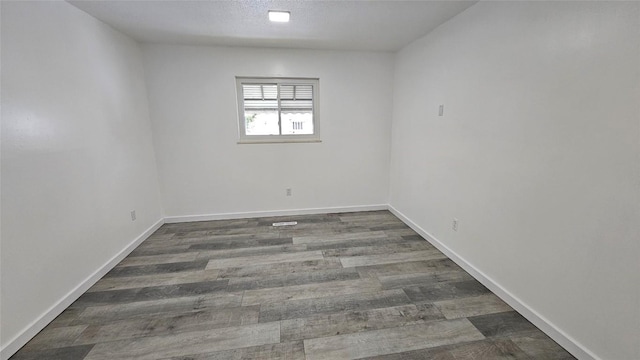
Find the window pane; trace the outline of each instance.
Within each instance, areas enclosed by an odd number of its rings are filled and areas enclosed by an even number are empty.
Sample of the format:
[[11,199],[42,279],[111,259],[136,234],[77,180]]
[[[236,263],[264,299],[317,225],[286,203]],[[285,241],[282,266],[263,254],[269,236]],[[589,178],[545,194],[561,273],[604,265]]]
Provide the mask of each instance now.
[[246,135],[279,135],[278,116],[277,108],[275,111],[257,111],[245,110],[245,123]]
[[277,110],[278,105],[277,96],[277,85],[273,84],[243,84],[243,97],[245,110],[268,111]]
[[263,96],[264,99],[272,99],[276,100],[277,98],[277,86],[278,85],[275,84],[271,85],[260,85],[262,86]]
[[281,85],[281,106],[282,128],[283,134],[291,135],[292,134],[314,134],[313,123],[313,90],[312,85],[301,84],[291,85]]
[[245,84],[244,83],[243,88],[244,99],[261,99],[263,98],[262,93],[262,86],[260,85],[249,84]]
[[278,114],[277,85],[273,84],[243,84],[243,90],[245,114],[245,123],[246,135],[279,135]]
[[313,92],[312,85],[281,85],[281,107],[283,111],[292,111],[305,112],[312,111],[313,103]]
[[314,134],[313,123],[313,115],[312,111],[307,111],[303,112],[301,111],[295,112],[283,111],[281,115],[282,119],[282,130],[283,134],[291,135],[294,134]]

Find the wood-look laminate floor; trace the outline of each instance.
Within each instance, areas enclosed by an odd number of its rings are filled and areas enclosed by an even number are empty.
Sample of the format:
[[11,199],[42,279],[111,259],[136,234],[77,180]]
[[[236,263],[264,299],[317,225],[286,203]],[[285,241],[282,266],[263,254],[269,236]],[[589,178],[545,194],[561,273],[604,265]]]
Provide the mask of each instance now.
[[[574,359],[568,353],[389,212],[368,212],[200,222],[164,225],[20,350],[12,359],[85,360],[113,359],[437,359],[441,360],[480,359]],[[273,221],[298,221],[296,226],[272,227]]]

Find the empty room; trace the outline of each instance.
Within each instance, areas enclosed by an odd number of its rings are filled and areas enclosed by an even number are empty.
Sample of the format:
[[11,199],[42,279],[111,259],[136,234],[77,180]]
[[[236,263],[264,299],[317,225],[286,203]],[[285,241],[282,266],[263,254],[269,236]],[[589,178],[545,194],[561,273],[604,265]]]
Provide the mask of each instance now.
[[215,359],[523,359],[640,360],[640,1],[138,1],[4,1],[0,3],[1,85],[0,360]]

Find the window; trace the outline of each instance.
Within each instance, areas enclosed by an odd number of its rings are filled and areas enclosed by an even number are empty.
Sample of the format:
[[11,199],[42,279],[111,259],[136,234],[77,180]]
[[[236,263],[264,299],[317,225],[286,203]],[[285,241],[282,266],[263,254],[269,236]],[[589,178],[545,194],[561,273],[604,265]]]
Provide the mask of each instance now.
[[318,94],[319,80],[311,78],[256,78],[236,77],[238,104],[240,143],[275,142],[319,142]]

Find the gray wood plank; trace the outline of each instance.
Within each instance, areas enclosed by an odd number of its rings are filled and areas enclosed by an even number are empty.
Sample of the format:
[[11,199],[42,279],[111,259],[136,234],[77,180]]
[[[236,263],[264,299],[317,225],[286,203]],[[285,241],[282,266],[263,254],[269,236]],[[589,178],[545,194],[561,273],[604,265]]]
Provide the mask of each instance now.
[[316,314],[327,314],[345,311],[379,308],[410,304],[410,300],[402,290],[389,290],[372,293],[362,293],[339,296],[333,296],[314,299],[292,300],[274,304],[261,305],[260,316],[260,322],[265,322],[306,317]]
[[132,339],[98,344],[90,351],[84,360],[102,360],[121,359],[154,360],[159,358],[177,356],[185,354],[219,351],[245,347],[276,343],[280,342],[280,327],[279,322],[272,322],[245,326],[224,328],[193,332],[187,332],[171,335]]
[[206,268],[207,270],[212,269],[218,269],[232,267],[238,267],[250,265],[254,266],[257,265],[267,265],[277,263],[312,260],[319,260],[323,259],[322,251],[307,251],[305,252],[261,255],[244,257],[210,260]]
[[351,334],[304,340],[305,351],[308,360],[321,359],[354,359],[369,356],[388,354],[437,346],[483,339],[485,337],[466,319],[458,319],[454,320],[438,321],[387,329],[376,330]]
[[450,351],[456,360],[528,360],[532,359],[515,344],[512,341],[504,339],[497,339],[495,340],[485,340],[461,344],[450,350]]
[[392,222],[383,222],[371,225],[368,228],[373,231],[379,231],[398,230],[403,230],[407,229],[407,227],[404,223],[391,221]]
[[40,350],[74,346],[74,341],[78,338],[87,327],[89,325],[74,325],[76,326],[54,327],[46,327],[31,341],[26,344],[23,348],[24,351],[36,351]]
[[169,314],[208,308],[219,308],[236,307],[241,305],[242,297],[242,292],[236,293],[216,293],[199,296],[182,297],[120,304],[111,304],[99,306],[92,306],[85,308],[74,322],[76,324],[85,324],[108,323],[108,322],[139,317],[156,316],[159,314]]
[[408,227],[403,228],[393,229],[389,229],[382,231],[388,236],[405,236],[418,235],[415,231]]
[[113,269],[105,275],[105,278],[128,276],[135,276],[159,274],[172,273],[186,271],[203,270],[207,263],[204,259],[198,261],[178,262],[144,265],[117,267]]
[[355,246],[339,248],[329,249],[324,250],[323,253],[325,257],[346,257],[353,256],[372,255],[389,254],[410,252],[415,251],[431,250],[435,248],[426,242],[410,242],[406,243],[402,242],[387,242],[385,245],[374,245],[355,247]]
[[225,242],[233,240],[237,240],[241,241],[246,240],[271,239],[280,235],[276,232],[252,231],[252,229],[248,228],[241,233],[235,234],[228,234],[206,235],[206,233],[195,236],[182,236],[175,238],[163,240],[158,240],[151,242],[145,241],[138,249],[159,249],[165,247],[173,247],[188,248],[192,245],[216,242]]
[[522,334],[526,334],[532,331],[537,331],[537,328],[521,315],[514,311],[469,317],[469,321],[480,331],[487,337],[502,337]]
[[56,327],[65,327],[74,325],[76,321],[80,315],[84,310],[84,308],[67,308],[50,323],[47,327],[51,328]]
[[440,272],[399,275],[387,276],[380,276],[379,279],[384,289],[391,289],[421,286],[428,286],[439,283],[446,282],[457,282],[475,280],[469,274],[463,271],[440,271]]
[[432,360],[456,360],[449,350],[450,350],[450,346],[445,345],[432,348],[428,348],[402,352],[361,358],[361,360]]
[[190,233],[199,232],[205,232],[215,230],[234,229],[241,228],[243,229],[252,227],[257,225],[257,219],[230,219],[228,220],[207,221],[189,222],[166,224],[164,226],[164,234],[173,234],[176,238],[184,236],[189,236]]
[[176,233],[174,239],[180,240],[185,239],[220,237],[237,235],[244,236],[252,236],[257,234],[262,235],[269,235],[269,237],[278,236],[278,231],[270,227],[263,226],[259,227],[254,224],[253,226],[241,227],[230,226],[226,227],[221,227],[217,229],[213,229],[205,230],[207,229],[179,232]]
[[302,272],[309,272],[332,269],[342,269],[339,259],[333,258],[331,259],[310,260],[300,261],[293,261],[284,263],[280,263],[257,265],[249,265],[238,267],[232,267],[220,269],[218,276],[219,279],[225,279],[249,277],[253,278],[258,277],[292,274]]
[[413,261],[430,260],[434,259],[445,258],[446,256],[437,250],[426,250],[422,251],[406,252],[385,255],[370,255],[364,256],[342,257],[339,259],[344,267],[350,267],[374,265]]
[[357,293],[368,293],[380,291],[382,288],[379,282],[374,279],[360,279],[356,280],[337,281],[272,288],[245,291],[242,302],[244,306],[260,304],[266,304],[279,303],[285,300],[295,300],[345,295]]
[[418,273],[433,273],[445,271],[454,271],[452,270],[464,271],[454,263],[454,262],[447,258],[440,258],[440,259],[412,261],[397,263],[366,266],[360,266],[356,268],[362,277],[381,276],[406,276]]
[[476,280],[468,280],[470,281],[454,282],[447,282],[433,283],[426,286],[404,288],[404,290],[411,300],[417,303],[422,302],[431,302],[482,295],[490,293],[489,290]]
[[333,234],[316,235],[306,236],[299,236],[293,237],[293,244],[311,244],[316,243],[339,242],[343,242],[346,240],[364,239],[381,238],[386,238],[386,234],[383,232],[361,231],[363,232],[352,232]]
[[459,298],[457,299],[433,302],[434,304],[443,314],[448,319],[476,316],[510,311],[514,310],[491,292],[489,294],[472,297]]
[[162,227],[160,229],[150,236],[148,237],[146,241],[151,242],[166,240],[170,239],[174,237],[174,233],[164,233]]
[[100,280],[87,291],[89,292],[114,290],[131,289],[152,286],[159,286],[176,285],[184,283],[193,283],[211,281],[216,280],[219,271],[216,269],[212,270],[205,270],[189,272],[183,272],[164,274],[127,277],[108,277]]
[[191,262],[196,260],[198,253],[196,252],[189,252],[187,253],[168,254],[156,255],[142,256],[132,257],[128,257],[118,264],[117,267],[136,266],[142,265],[163,264],[170,263],[187,262]]
[[418,307],[414,305],[404,305],[400,306],[341,312],[333,314],[326,314],[281,321],[281,339],[284,341],[317,338],[380,329],[416,324],[436,320],[444,320],[443,316],[435,306],[429,305]]
[[398,240],[387,236],[381,236],[379,237],[366,238],[358,239],[349,239],[328,241],[314,242],[305,244],[308,250],[319,250],[338,249],[342,249],[352,247],[379,246],[388,245],[390,242]]
[[233,234],[213,234],[197,236],[185,236],[181,237],[177,240],[179,245],[192,245],[196,244],[216,242],[239,241],[249,240],[270,239],[277,238],[279,234],[275,230],[266,232],[264,231],[253,231],[250,229],[246,229],[245,233]]
[[511,337],[509,339],[519,347],[519,348],[533,359],[565,360],[571,360],[576,359],[563,348],[546,335],[540,331],[533,331],[525,334]]
[[91,344],[144,337],[168,335],[183,332],[190,332],[254,324],[258,322],[259,314],[259,306],[226,308],[222,311],[215,309],[208,309],[177,313],[170,316],[162,314],[151,317],[139,318],[115,321],[102,325],[93,325],[85,331],[76,339],[74,344]]
[[350,234],[370,231],[365,227],[338,223],[338,225],[325,226],[316,224],[309,224],[301,226],[300,225],[288,227],[277,227],[279,236],[296,238],[297,237],[315,236],[324,237],[328,235]]
[[307,245],[274,245],[272,246],[266,246],[242,248],[234,249],[222,250],[200,251],[197,256],[197,259],[205,259],[209,260],[214,259],[220,259],[253,256],[259,256],[271,254],[277,254],[307,251]]
[[80,346],[74,346],[57,348],[34,351],[21,351],[10,358],[10,360],[44,360],[42,359],[51,360],[80,360],[85,359],[86,354],[90,352],[94,345],[82,345]]
[[129,289],[102,291],[86,292],[71,305],[73,306],[90,306],[102,304],[135,302],[149,300],[154,300],[178,297],[183,297],[194,296],[225,291],[228,281],[229,280],[218,280],[190,283],[182,283],[174,285],[156,286]]
[[189,245],[173,245],[169,244],[167,245],[161,246],[161,244],[155,245],[154,246],[150,245],[142,245],[129,254],[130,257],[144,256],[159,255],[176,254],[181,253],[191,252],[189,249]]
[[294,342],[286,342],[249,347],[240,348],[229,350],[199,354],[190,354],[186,356],[180,356],[161,360],[247,360],[251,359],[262,360],[305,360],[303,341],[296,341]]
[[341,268],[336,269],[320,270],[305,272],[295,272],[282,275],[254,277],[234,278],[230,278],[227,291],[234,291],[282,287],[315,283],[359,279],[359,273],[352,268],[347,269]]
[[216,241],[194,244],[190,246],[190,249],[195,250],[217,250],[228,249],[245,248],[261,246],[283,245],[292,244],[292,238],[276,237],[274,238],[269,238],[263,239],[259,238],[255,239],[239,240],[237,239],[225,241]]

